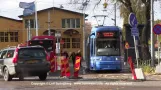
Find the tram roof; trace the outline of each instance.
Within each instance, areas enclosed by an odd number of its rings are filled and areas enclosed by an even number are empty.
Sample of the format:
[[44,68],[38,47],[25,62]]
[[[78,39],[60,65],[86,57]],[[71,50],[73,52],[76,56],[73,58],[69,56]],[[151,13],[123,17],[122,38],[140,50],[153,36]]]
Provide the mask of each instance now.
[[106,30],[113,31],[117,31],[122,30],[117,26],[98,26],[93,28],[92,27],[92,31],[108,31]]

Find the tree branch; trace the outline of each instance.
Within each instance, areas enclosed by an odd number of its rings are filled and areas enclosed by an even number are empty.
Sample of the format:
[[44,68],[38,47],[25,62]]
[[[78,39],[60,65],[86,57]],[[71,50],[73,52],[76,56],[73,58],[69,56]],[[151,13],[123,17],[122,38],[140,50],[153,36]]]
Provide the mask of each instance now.
[[123,5],[124,3],[125,7],[130,11],[128,12],[133,12],[132,5],[130,0],[117,0],[120,1]]
[[96,4],[93,9],[94,10],[99,3],[100,5],[101,0],[99,0]]

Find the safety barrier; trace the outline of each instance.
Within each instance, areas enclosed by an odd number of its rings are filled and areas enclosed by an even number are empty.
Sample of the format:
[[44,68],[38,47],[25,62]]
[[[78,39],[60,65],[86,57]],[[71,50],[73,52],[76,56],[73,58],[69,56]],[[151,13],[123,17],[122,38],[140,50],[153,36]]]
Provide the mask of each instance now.
[[130,66],[133,77],[134,80],[138,80],[137,79],[135,72],[135,69],[134,64],[132,60],[132,57],[128,57],[128,62]]
[[74,68],[74,77],[77,78],[78,78],[78,76],[80,68],[80,63],[81,57],[80,56],[76,56],[76,58]]
[[62,58],[61,63],[61,76],[71,77],[70,76],[70,69],[69,65],[68,58],[64,58],[66,57]]
[[50,55],[50,61],[49,59],[51,66],[50,71],[53,72],[57,71],[57,63],[56,58],[57,58],[53,52],[51,52]]

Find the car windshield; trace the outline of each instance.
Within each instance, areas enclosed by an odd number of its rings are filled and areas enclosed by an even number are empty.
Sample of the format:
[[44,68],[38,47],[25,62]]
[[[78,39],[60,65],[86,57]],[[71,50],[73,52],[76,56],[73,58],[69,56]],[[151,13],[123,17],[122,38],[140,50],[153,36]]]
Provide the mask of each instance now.
[[23,48],[19,49],[18,53],[18,57],[21,58],[28,58],[26,57],[33,58],[45,58],[46,56],[45,52],[43,48]]
[[115,56],[120,55],[120,43],[119,45],[120,42],[115,39],[97,39],[97,43],[96,41],[97,45],[97,52],[96,50],[97,55],[102,56],[102,55],[105,56]]

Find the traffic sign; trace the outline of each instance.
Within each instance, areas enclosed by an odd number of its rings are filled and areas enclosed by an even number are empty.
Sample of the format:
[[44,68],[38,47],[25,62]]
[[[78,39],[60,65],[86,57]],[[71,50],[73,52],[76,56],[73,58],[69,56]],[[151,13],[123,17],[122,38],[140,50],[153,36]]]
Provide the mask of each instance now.
[[132,28],[131,29],[131,35],[134,36],[139,36],[139,33],[138,28],[134,27]]
[[129,49],[130,46],[129,45],[127,41],[125,44],[125,49]]
[[157,35],[161,34],[161,25],[160,24],[156,24],[153,28],[153,29],[154,34],[158,34]]
[[129,23],[131,26],[132,27],[137,27],[138,24],[137,19],[134,13],[130,13],[129,16]]

